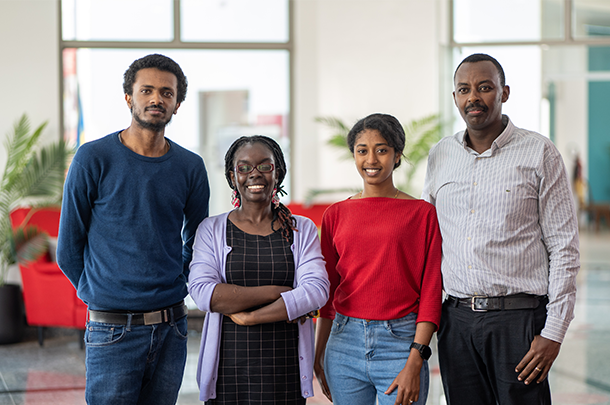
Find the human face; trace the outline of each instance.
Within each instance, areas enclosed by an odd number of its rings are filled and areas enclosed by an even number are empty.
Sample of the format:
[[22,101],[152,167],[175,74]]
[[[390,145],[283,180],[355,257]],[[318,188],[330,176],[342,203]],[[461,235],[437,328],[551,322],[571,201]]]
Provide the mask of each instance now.
[[493,131],[493,135],[499,135],[502,130],[502,104],[508,100],[509,94],[509,87],[500,85],[499,74],[494,64],[490,60],[471,63],[463,63],[456,72],[454,84],[455,88],[453,95],[455,104],[467,126],[469,133],[476,132],[486,136]]
[[359,173],[366,184],[375,185],[382,185],[386,182],[392,182],[392,175],[395,164],[399,162],[401,155],[392,148],[378,130],[374,130],[366,129],[357,136],[354,147],[354,155],[355,163]]
[[242,203],[253,202],[264,203],[270,205],[273,191],[277,182],[277,168],[270,172],[262,173],[256,168],[247,174],[236,172],[235,167],[242,164],[246,164],[256,166],[263,164],[275,164],[272,151],[263,144],[257,142],[246,144],[239,148],[234,156],[233,165],[234,169],[230,173],[230,177],[240,195]]
[[175,75],[169,72],[159,70],[155,68],[146,68],[138,71],[136,75],[136,79],[133,85],[132,95],[125,95],[127,103],[132,113],[132,119],[140,128],[156,131],[162,131],[171,120],[173,114],[176,114],[180,104],[176,102],[177,90],[177,79]]

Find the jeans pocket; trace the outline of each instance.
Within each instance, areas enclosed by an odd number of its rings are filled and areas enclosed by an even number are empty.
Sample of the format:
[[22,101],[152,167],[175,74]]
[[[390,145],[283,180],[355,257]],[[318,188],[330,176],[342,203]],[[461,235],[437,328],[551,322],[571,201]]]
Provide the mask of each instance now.
[[175,322],[174,321],[173,328],[177,336],[181,338],[186,340],[188,337],[188,326],[187,317],[183,317]]
[[335,335],[340,334],[343,330],[345,326],[348,321],[348,319],[342,315],[336,314],[335,318],[333,321],[330,333],[331,335]]
[[124,338],[126,331],[126,327],[123,325],[116,325],[93,322],[89,322],[85,331],[85,344],[88,346],[108,346],[120,341]]
[[416,327],[416,316],[411,317],[409,314],[407,317],[396,320],[390,321],[387,326],[389,332],[391,336],[398,339],[405,340],[413,340],[415,335]]

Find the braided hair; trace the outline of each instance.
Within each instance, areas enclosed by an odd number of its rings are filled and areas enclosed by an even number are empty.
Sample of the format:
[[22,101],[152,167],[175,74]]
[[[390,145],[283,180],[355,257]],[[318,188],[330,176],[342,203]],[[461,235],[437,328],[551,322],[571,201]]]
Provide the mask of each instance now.
[[[287,173],[286,164],[283,153],[279,145],[271,138],[261,135],[254,135],[252,136],[242,136],[233,143],[225,154],[225,176],[231,189],[237,193],[237,198],[240,198],[239,193],[236,186],[231,179],[230,173],[234,171],[234,161],[235,155],[240,148],[247,144],[259,143],[264,145],[272,152],[275,163],[275,169],[277,172],[277,182],[275,186],[279,195],[287,195],[283,188],[282,183]],[[289,209],[285,205],[280,202],[276,208],[274,204],[271,205],[273,216],[271,225],[273,230],[276,220],[280,226],[280,229],[284,238],[291,243],[292,239],[292,232],[297,231],[296,224],[296,220]]]

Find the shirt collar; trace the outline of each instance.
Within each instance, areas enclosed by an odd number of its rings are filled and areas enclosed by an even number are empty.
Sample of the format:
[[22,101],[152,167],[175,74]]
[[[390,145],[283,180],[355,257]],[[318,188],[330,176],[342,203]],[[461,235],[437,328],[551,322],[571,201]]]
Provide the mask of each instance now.
[[[506,122],[506,126],[503,132],[493,141],[491,149],[492,149],[492,153],[497,149],[501,148],[512,140],[515,131],[515,127],[510,119],[507,115],[503,115],[502,118],[503,122]],[[463,131],[459,132],[455,135],[456,139],[465,149],[470,150],[470,149],[465,141],[465,137],[467,133],[467,129]]]

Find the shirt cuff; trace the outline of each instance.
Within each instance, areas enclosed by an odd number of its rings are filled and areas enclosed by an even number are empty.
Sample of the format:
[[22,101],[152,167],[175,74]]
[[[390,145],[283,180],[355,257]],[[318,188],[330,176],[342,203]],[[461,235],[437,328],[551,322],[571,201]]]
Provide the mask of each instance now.
[[545,338],[557,342],[561,344],[563,341],[567,331],[570,321],[566,321],[562,319],[552,317],[547,315],[546,323],[540,335]]

